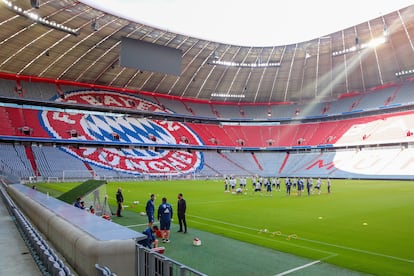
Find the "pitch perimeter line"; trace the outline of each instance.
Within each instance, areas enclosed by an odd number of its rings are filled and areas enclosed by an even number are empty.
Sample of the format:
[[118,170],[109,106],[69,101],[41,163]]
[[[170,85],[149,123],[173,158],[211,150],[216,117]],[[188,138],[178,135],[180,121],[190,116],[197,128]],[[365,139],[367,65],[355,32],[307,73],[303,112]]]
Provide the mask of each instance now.
[[276,274],[275,276],[281,276],[286,275],[293,272],[300,270],[313,265],[322,262],[319,260],[312,262],[295,268],[285,271],[281,273]]
[[[319,244],[331,247],[357,252],[369,255],[377,256],[386,258],[400,261],[410,263],[414,263],[414,260],[403,258],[398,257],[390,255],[382,254],[383,253],[374,252],[356,248],[334,244],[324,242],[315,240],[298,237],[297,240],[300,240],[308,242],[313,243]],[[204,220],[211,221],[240,228],[248,229],[258,231],[258,229],[251,228],[240,225],[225,222],[213,219],[206,218],[197,216],[191,216],[197,218]]]
[[[322,259],[326,259],[337,256],[338,254],[324,250],[322,250],[307,246],[288,242],[286,241],[274,239],[261,235],[254,234],[243,232],[238,231],[230,229],[229,229],[215,225],[213,228],[226,230],[231,232],[245,235],[253,237],[272,242],[284,244],[289,244],[289,245],[294,247],[306,249],[317,252],[327,254],[329,255]],[[211,227],[211,224],[204,223],[199,221],[192,221],[197,224],[210,225]],[[278,252],[282,252],[275,249],[271,249]],[[298,256],[291,254],[290,255],[300,258]],[[300,257],[301,258],[306,258],[304,257]],[[284,235],[282,236],[286,236],[288,235]],[[256,245],[259,246],[261,245]]]

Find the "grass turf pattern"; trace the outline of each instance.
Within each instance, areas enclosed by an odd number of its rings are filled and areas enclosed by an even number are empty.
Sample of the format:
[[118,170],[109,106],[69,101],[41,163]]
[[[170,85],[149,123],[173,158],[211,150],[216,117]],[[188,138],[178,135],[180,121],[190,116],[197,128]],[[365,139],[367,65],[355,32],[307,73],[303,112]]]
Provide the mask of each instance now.
[[76,186],[72,189],[65,193],[60,195],[58,199],[68,203],[71,204],[71,203],[75,202],[76,198],[79,196],[85,195],[92,192],[100,186],[105,184],[106,182],[107,181],[99,180],[89,180],[81,184]]
[[[374,180],[332,180],[332,194],[326,194],[326,180],[322,188],[322,195],[317,194],[297,196],[295,189],[290,196],[286,195],[283,183],[281,191],[273,191],[272,195],[253,193],[249,181],[247,194],[239,194],[225,193],[223,181],[207,180],[184,180],[186,181],[108,182],[107,189],[110,204],[115,205],[115,192],[118,187],[122,187],[127,211],[138,212],[145,211],[145,204],[151,193],[157,194],[156,207],[165,195],[176,211],[177,193],[182,192],[187,202],[187,220],[190,227],[238,240],[312,259],[367,273],[385,275],[410,275],[414,268],[414,237],[411,233],[414,229],[414,183],[408,181]],[[173,221],[177,223],[176,213]],[[134,201],[140,201],[135,206]]]

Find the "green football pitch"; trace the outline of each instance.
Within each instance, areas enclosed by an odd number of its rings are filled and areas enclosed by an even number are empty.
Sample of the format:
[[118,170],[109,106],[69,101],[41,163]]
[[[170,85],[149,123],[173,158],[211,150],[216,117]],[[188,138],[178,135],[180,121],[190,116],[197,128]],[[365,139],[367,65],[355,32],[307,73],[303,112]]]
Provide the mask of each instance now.
[[[332,180],[332,193],[327,195],[325,179],[320,196],[317,191],[309,196],[305,193],[298,197],[296,189],[287,197],[283,183],[281,192],[273,190],[272,194],[252,192],[251,183],[247,184],[247,191],[239,195],[224,191],[223,180],[183,180],[179,181],[109,182],[106,187],[110,205],[115,206],[115,194],[118,187],[122,187],[126,206],[123,218],[113,218],[113,221],[141,231],[145,228],[146,217],[139,214],[145,210],[145,204],[152,192],[156,195],[156,205],[161,204],[161,197],[166,197],[176,211],[177,193],[182,192],[187,202],[187,221],[190,229],[187,235],[176,233],[177,225],[172,226],[171,243],[166,245],[166,255],[208,274],[217,275],[228,269],[234,273],[237,267],[243,270],[238,275],[283,275],[283,271],[306,275],[331,275],[340,273],[332,271],[329,264],[348,269],[344,274],[361,273],[380,275],[411,275],[414,270],[414,183],[409,181],[373,180]],[[49,191],[67,191],[77,183],[45,184],[40,187]],[[204,244],[196,249],[191,246],[182,246],[183,243],[190,244],[193,236],[198,236]],[[208,265],[221,267],[221,270],[210,270]],[[178,223],[175,214],[173,223]],[[249,272],[245,266],[256,272]]]

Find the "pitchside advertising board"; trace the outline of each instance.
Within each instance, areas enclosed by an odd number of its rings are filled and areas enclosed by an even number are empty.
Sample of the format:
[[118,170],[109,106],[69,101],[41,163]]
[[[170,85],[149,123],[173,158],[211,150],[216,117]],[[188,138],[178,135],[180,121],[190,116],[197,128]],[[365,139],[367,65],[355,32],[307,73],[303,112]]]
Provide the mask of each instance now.
[[[122,142],[128,144],[182,144],[203,145],[199,137],[183,123],[132,117],[120,114],[116,114],[92,112],[79,112],[41,111],[40,118],[42,125],[52,137],[60,139],[67,139],[116,142]],[[175,150],[148,150],[132,148],[126,148],[120,149],[100,147],[99,148],[83,147],[78,149],[73,147],[65,147],[61,149],[82,160],[106,168],[132,174],[173,175],[192,173],[201,169],[203,165],[203,155],[199,152]],[[172,113],[172,112],[150,102],[131,95],[104,91],[76,91],[65,94],[65,99],[55,98],[60,102],[133,109],[142,111]],[[72,137],[75,131],[77,137]]]

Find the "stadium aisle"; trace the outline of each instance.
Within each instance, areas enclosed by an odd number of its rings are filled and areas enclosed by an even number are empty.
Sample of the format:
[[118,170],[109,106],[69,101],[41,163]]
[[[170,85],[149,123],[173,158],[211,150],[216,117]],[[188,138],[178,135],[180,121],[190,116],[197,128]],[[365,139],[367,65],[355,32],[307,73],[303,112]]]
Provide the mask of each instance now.
[[34,275],[32,276],[42,275],[38,267],[34,261],[29,251],[16,227],[16,226],[6,207],[4,202],[0,198],[0,249],[0,258],[1,262],[0,271],[0,275]]

